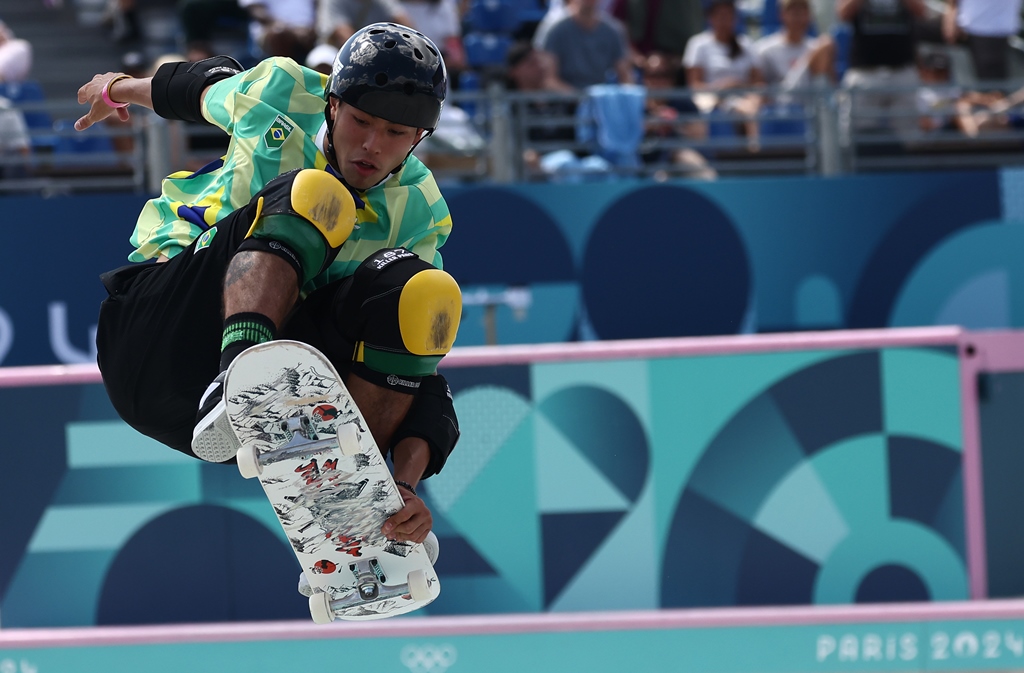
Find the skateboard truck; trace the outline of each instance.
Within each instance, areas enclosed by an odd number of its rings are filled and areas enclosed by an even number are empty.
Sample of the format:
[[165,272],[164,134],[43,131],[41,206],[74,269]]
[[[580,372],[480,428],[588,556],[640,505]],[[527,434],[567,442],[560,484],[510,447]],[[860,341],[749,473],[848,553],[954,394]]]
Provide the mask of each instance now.
[[260,453],[253,444],[242,444],[236,455],[239,470],[243,477],[247,479],[257,477],[262,474],[263,466],[290,459],[303,459],[339,448],[343,456],[353,456],[361,451],[357,430],[351,423],[340,424],[336,426],[337,435],[319,439],[308,416],[303,414],[293,416],[274,424],[274,429],[278,430],[288,438],[287,442],[278,448]]
[[394,585],[387,585],[385,576],[376,558],[358,560],[349,566],[355,576],[357,592],[345,596],[339,599],[333,599],[326,593],[317,590],[309,599],[309,608],[314,622],[319,624],[328,623],[334,620],[336,611],[375,603],[408,595],[415,601],[429,601],[431,597],[428,580],[425,572],[421,569],[410,572],[405,583]]

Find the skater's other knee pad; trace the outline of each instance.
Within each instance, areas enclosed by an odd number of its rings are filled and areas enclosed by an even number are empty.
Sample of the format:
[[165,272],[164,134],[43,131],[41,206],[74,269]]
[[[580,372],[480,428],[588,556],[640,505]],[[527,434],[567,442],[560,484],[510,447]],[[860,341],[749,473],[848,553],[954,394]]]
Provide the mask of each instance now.
[[398,307],[399,328],[405,348],[412,354],[422,356],[443,356],[451,350],[460,324],[462,306],[460,289],[454,278],[442,270],[433,268],[420,271],[407,281],[401,292]]
[[354,358],[357,373],[366,369],[382,374],[416,378],[433,374],[439,362],[451,349],[457,334],[462,310],[461,293],[455,280],[447,273],[434,267],[406,249],[382,250],[365,261],[356,271],[340,319],[351,342],[356,344]]
[[302,285],[327,269],[337,256],[338,252],[353,230],[356,220],[356,207],[351,193],[337,178],[325,171],[305,169],[287,173],[272,181],[258,196],[260,201],[256,217],[240,249],[258,249],[274,253],[288,261],[296,268]]

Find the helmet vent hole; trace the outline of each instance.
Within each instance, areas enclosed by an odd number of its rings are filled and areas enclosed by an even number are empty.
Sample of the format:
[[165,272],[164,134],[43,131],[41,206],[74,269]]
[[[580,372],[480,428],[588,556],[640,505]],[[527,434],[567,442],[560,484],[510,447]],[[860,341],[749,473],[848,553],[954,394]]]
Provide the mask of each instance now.
[[390,49],[394,48],[396,46],[397,42],[394,40],[386,40],[384,43],[385,48]]
[[439,55],[437,51],[431,46],[429,45],[430,44],[426,45],[427,49],[434,55],[437,56]]
[[385,72],[380,72],[375,75],[374,79],[376,86],[385,86],[388,82],[388,76]]
[[423,56],[420,50],[417,48],[418,49],[414,49],[414,53],[415,57],[419,60],[423,60]]
[[369,31],[369,34],[373,35],[377,35],[386,32],[382,29],[374,29]]
[[412,82],[406,82],[403,87],[404,93],[408,95],[412,95],[416,93],[416,85]]
[[412,39],[412,36],[406,33],[402,33],[402,37],[403,37],[406,39]]

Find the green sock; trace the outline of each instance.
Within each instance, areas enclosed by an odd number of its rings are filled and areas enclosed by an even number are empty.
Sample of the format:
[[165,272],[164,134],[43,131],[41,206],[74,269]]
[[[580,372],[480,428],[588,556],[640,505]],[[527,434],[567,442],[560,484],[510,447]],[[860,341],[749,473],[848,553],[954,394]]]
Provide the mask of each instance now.
[[225,371],[236,356],[251,346],[273,340],[276,335],[276,329],[273,321],[264,314],[253,313],[238,313],[225,318],[220,365],[221,371]]

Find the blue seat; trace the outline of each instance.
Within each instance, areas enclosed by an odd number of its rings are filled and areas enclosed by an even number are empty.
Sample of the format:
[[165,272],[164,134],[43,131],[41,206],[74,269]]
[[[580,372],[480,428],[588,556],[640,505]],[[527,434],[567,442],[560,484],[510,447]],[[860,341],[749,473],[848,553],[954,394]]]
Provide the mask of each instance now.
[[[23,110],[23,115],[27,126],[33,134],[32,143],[34,148],[43,148],[52,149],[56,143],[56,139],[47,133],[53,131],[53,121],[51,116],[45,109]],[[17,105],[28,103],[41,103],[47,99],[39,83],[34,80],[27,80],[22,82],[0,82],[0,96],[7,98]]]
[[777,0],[764,0],[764,4],[759,19],[761,26],[761,35],[768,35],[777,31],[781,25],[779,15]]
[[[458,83],[460,92],[476,92],[481,90],[482,86],[480,73],[473,70],[464,70],[459,74]],[[457,103],[471,118],[475,116],[477,112],[477,101],[473,100],[467,100]]]
[[513,32],[521,22],[517,8],[512,2],[505,0],[474,0],[469,10],[469,22],[472,30],[487,33],[507,34]]
[[760,132],[763,136],[792,137],[796,136],[801,138],[807,133],[807,126],[805,118],[806,114],[802,106],[795,104],[776,104],[762,109],[763,116],[759,121]]
[[837,78],[841,80],[845,72],[849,66],[849,60],[852,37],[852,28],[849,24],[841,23],[835,26],[832,31],[832,36],[835,42],[836,48],[836,60],[835,65]]
[[115,152],[112,140],[108,135],[101,134],[95,126],[82,132],[74,131],[74,120],[57,120],[53,125],[53,130],[61,133],[55,140],[54,152],[58,154],[70,154],[111,153]]
[[483,33],[475,32],[467,35],[462,39],[468,63],[472,68],[484,68],[504,65],[507,52],[511,44],[511,40],[508,36],[490,33]]
[[537,0],[503,0],[504,3],[511,7],[519,23],[536,23],[542,20],[547,10],[545,1],[543,5]]

